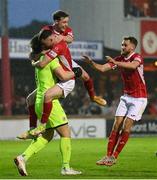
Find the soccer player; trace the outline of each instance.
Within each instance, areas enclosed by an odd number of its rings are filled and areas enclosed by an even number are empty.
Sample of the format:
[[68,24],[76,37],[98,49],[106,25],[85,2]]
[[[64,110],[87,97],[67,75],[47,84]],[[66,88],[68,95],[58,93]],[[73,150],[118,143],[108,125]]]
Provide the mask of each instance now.
[[[44,64],[44,66],[50,62],[54,59],[59,55],[60,59],[60,62],[65,71],[71,71],[71,70],[75,71],[75,77],[80,77],[82,72],[82,70],[78,67],[72,68],[72,66],[71,55],[68,47],[66,42],[65,41],[61,41],[58,43],[54,43],[54,37],[56,42],[56,36],[49,30],[42,30],[39,35],[38,34],[37,40],[41,41],[42,47],[47,50],[48,49],[53,47],[54,48],[46,52],[45,56],[47,56],[48,57],[45,62],[44,57],[42,62],[40,63]],[[64,98],[73,90],[75,83],[75,82],[74,78],[71,79],[67,81],[66,82],[63,78],[62,81],[58,83],[54,86],[49,89],[45,92],[44,99],[43,112],[41,118],[41,123],[44,125],[46,124],[52,108],[53,108],[52,100],[60,97],[64,97]],[[30,118],[30,126],[33,130],[32,125],[35,129],[37,123],[37,119],[36,117],[34,118]],[[29,135],[29,131],[24,133],[23,133],[17,138],[24,139],[31,138],[33,137]],[[30,96],[31,99],[33,96],[33,104],[35,101],[36,91],[33,91],[33,92]],[[37,42],[35,40],[37,39],[33,39],[32,48],[35,49],[36,47]],[[34,63],[39,65],[40,61],[39,61],[38,61]],[[40,132],[38,131],[38,133],[42,133]],[[43,126],[43,131],[44,129],[44,127]],[[53,51],[56,50],[55,52]]]
[[[68,43],[72,43],[74,38],[73,32],[71,28],[68,25],[69,20],[69,16],[66,12],[59,10],[52,14],[54,23],[55,24],[44,26],[43,29],[48,29],[52,31],[52,33],[53,33],[59,36],[61,40],[63,40],[67,42]],[[84,83],[84,85],[87,90],[91,100],[102,106],[104,106],[106,105],[106,101],[100,97],[95,95],[94,88],[93,80],[91,78],[87,72],[81,67],[82,71],[82,75],[81,77]],[[76,62],[72,60],[72,67],[80,67]]]
[[[70,167],[71,145],[70,134],[70,130],[68,124],[68,120],[63,109],[62,108],[58,99],[54,99],[52,103],[53,103],[53,108],[50,114],[49,119],[49,120],[46,125],[46,130],[38,137],[32,141],[32,142],[26,150],[20,155],[15,158],[14,161],[17,167],[19,172],[22,176],[26,176],[28,175],[25,164],[32,155],[38,152],[45,147],[48,143],[53,138],[54,130],[55,129],[59,134],[61,138],[60,145],[60,149],[62,157],[62,163],[61,174],[64,175],[76,175],[81,174],[81,172],[75,170]],[[38,118],[41,118],[42,114],[43,100],[44,94],[46,90],[56,85],[57,81],[57,78],[61,79],[69,79],[73,77],[75,77],[75,73],[71,71],[64,71],[62,67],[60,66],[58,57],[53,60],[46,67],[42,69],[36,68],[35,71],[36,75],[37,91],[35,107],[37,114]],[[42,55],[40,58],[41,62],[43,58],[43,56]]]
[[101,65],[94,62],[90,57],[84,56],[84,60],[89,64],[95,69],[101,72],[103,72],[117,68],[121,69],[120,70],[124,86],[124,94],[120,98],[120,102],[116,111],[114,124],[113,125],[112,130],[109,137],[107,149],[107,155],[100,160],[95,163],[98,165],[113,166],[111,165],[115,164],[120,152],[121,152],[128,140],[134,121],[139,121],[146,107],[147,103],[147,94],[145,82],[143,74],[143,68],[144,64],[143,59],[138,53],[135,53],[135,50],[138,42],[137,42],[136,38],[132,37],[124,37],[122,41],[121,48],[121,55],[117,57],[113,58],[107,56],[108,63]]

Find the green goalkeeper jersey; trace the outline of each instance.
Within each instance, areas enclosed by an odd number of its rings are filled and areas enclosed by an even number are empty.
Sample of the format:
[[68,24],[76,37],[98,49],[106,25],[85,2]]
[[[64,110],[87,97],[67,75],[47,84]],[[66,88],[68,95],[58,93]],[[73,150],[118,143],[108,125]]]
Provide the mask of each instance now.
[[[41,103],[41,101],[43,98],[43,96],[46,90],[54,86],[57,82],[57,78],[54,73],[54,70],[58,67],[60,66],[59,61],[59,60],[60,59],[56,58],[53,60],[47,65],[43,68],[35,68],[35,74],[37,89],[36,103]],[[43,55],[40,59],[41,60],[43,59]]]
[[[36,76],[37,92],[35,106],[35,110],[37,114],[38,119],[41,119],[42,114],[43,110],[44,95],[46,91],[56,85],[57,81],[57,78],[54,72],[55,69],[60,66],[58,57],[53,60],[47,65],[42,69],[40,68],[36,68],[35,70]],[[68,123],[68,120],[64,111],[58,99],[54,99],[56,100],[53,100],[53,107],[50,114],[49,119],[46,125],[46,128],[54,128],[65,124]],[[44,57],[41,57],[41,61],[42,59]]]

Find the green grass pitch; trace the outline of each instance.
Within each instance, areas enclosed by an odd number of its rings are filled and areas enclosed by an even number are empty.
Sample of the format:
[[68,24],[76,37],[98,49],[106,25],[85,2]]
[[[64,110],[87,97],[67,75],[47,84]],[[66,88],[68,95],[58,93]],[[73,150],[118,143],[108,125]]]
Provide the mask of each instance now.
[[24,151],[30,143],[30,141],[0,141],[0,179],[21,179],[19,178],[30,179],[78,179],[157,179],[157,158],[155,155],[155,151],[157,151],[157,137],[143,137],[139,138],[130,138],[126,146],[121,153],[118,159],[117,164],[111,167],[99,166],[94,163],[105,154],[106,150],[107,139],[92,139],[72,140],[72,151],[71,166],[83,172],[83,174],[78,176],[64,176],[60,175],[61,162],[61,158],[59,148],[59,140],[55,140],[51,142],[41,151],[32,157],[27,163],[27,170],[29,174],[27,177],[21,177],[18,173],[16,168],[13,162],[13,158]]

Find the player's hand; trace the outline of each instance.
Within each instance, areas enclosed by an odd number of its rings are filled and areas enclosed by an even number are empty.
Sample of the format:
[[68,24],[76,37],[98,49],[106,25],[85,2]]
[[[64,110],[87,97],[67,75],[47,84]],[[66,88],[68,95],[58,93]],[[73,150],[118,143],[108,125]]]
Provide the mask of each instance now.
[[111,63],[114,63],[115,65],[116,62],[113,58],[109,56],[105,56],[107,61]]
[[92,61],[93,62],[91,58],[89,56],[85,55],[81,56],[83,57],[83,61],[90,65],[92,65]]
[[33,137],[37,137],[44,132],[45,132],[46,127],[46,123],[44,124],[37,125],[39,126],[29,131],[29,134],[33,136]]
[[64,36],[62,35],[55,35],[54,42],[55,40],[55,44],[60,42],[60,41],[64,40]]
[[39,60],[41,54],[36,54],[33,52],[32,51],[29,55],[29,58],[32,62],[32,60],[36,62],[37,61]]
[[76,67],[71,70],[74,72],[75,76],[75,78],[77,78],[81,77],[82,73],[82,69],[80,67]]

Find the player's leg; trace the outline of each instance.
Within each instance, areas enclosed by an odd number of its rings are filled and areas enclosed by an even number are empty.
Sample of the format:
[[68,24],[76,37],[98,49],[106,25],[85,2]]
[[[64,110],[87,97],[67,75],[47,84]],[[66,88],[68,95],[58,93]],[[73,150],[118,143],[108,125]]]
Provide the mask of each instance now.
[[28,148],[20,155],[15,158],[14,161],[21,176],[27,176],[28,174],[26,168],[26,163],[30,157],[34,154],[35,154],[46,146],[47,143],[53,138],[54,130],[52,129],[48,129],[42,134],[43,135],[37,138],[37,139],[32,141]]
[[120,130],[122,126],[123,122],[127,112],[127,108],[126,99],[123,95],[120,99],[120,102],[116,111],[115,120],[113,125],[112,130],[109,137],[108,141],[107,150],[107,155],[95,163],[98,165],[105,165],[107,164],[109,159],[113,152],[117,144],[119,137]]
[[70,164],[71,150],[71,145],[70,130],[68,124],[61,126],[57,128],[56,129],[56,130],[60,136],[61,137],[60,144],[60,150],[62,157],[62,167],[65,168],[63,167],[68,168],[70,168],[69,162]]
[[53,87],[49,89],[45,92],[44,98],[43,113],[41,118],[41,122],[44,123],[46,123],[50,114],[50,113],[52,109],[52,100],[57,99],[62,97],[64,98],[73,90],[75,85],[75,81],[74,80],[70,80],[65,82],[60,82],[58,83]]
[[53,103],[52,105],[52,100],[55,99],[59,98],[63,96],[63,89],[62,89],[57,85],[55,85],[55,86],[49,89],[45,92],[44,99],[43,107],[43,111],[41,119],[41,123],[43,123],[43,124],[47,122],[48,120],[48,118],[50,114],[53,107],[52,108]]
[[[26,101],[28,109],[29,115],[29,126],[30,130],[31,130],[37,127],[37,116],[35,110],[35,104],[36,94],[36,90],[35,90],[27,96]],[[23,140],[27,139],[31,139],[33,138],[29,133],[29,131],[27,131],[17,136],[18,139],[23,139]]]
[[131,119],[130,118],[126,118],[124,121],[123,128],[119,135],[119,138],[118,139],[116,148],[111,156],[109,156],[109,157],[104,164],[104,165],[109,166],[111,166],[115,164],[117,160],[118,156],[124,147],[128,140],[131,129],[132,126],[134,121]]
[[100,97],[95,95],[94,84],[92,79],[87,72],[74,61],[72,61],[72,66],[75,67],[80,67],[82,71],[82,74],[81,79],[83,80],[85,88],[86,88],[90,98],[92,101],[97,103],[98,104],[103,106],[107,104],[106,100],[104,100],[104,99]]
[[113,154],[112,155],[113,157],[117,159],[119,154],[122,150],[127,142],[131,131],[132,125],[133,127],[134,120],[130,118],[126,117],[125,122],[124,120],[123,128],[119,137],[117,146]]
[[[55,85],[55,86],[47,90],[44,97],[43,108],[39,107],[40,111],[42,111],[41,119],[41,123],[38,127],[34,128],[30,128],[32,129],[29,131],[27,131],[18,136],[17,137],[17,138],[25,140],[26,139],[32,139],[36,137],[45,130],[47,121],[52,109],[53,104],[51,100],[50,102],[50,99],[56,99],[62,96],[63,96],[64,92],[62,88],[57,85]],[[27,98],[27,103],[29,106],[32,113],[32,114],[36,115],[34,104],[36,95],[36,91],[35,89]],[[32,124],[36,126],[37,122],[37,115],[35,120],[35,118],[32,118],[36,116],[30,115],[30,124]]]
[[70,130],[68,124],[61,126],[56,129],[56,130],[59,134],[61,138],[60,143],[60,149],[62,157],[62,165],[61,174],[64,175],[77,175],[82,174],[81,171],[79,171],[75,170],[70,167],[71,150],[71,145]]
[[122,126],[124,119],[124,117],[122,116],[118,116],[114,118],[116,119],[115,120],[113,125],[112,130],[109,137],[107,147],[107,155],[105,156],[101,159],[96,162],[97,165],[104,165],[108,164],[108,160],[109,161],[116,146],[119,136],[119,132]]
[[29,125],[30,129],[32,129],[36,127],[37,125],[37,116],[35,110],[35,104],[36,94],[36,90],[35,90],[27,96],[26,101],[28,109],[29,115]]
[[127,110],[126,119],[125,119],[123,124],[123,128],[118,139],[118,142],[116,148],[113,153],[112,156],[112,158],[108,164],[111,165],[115,164],[116,160],[118,157],[118,156],[124,147],[127,142],[128,141],[132,126],[133,126],[134,121],[138,121],[140,120],[145,109],[147,104],[147,99],[145,98],[140,98],[126,97],[126,106],[128,107]]
[[113,125],[112,130],[109,137],[108,141],[107,150],[107,156],[111,156],[114,150],[116,145],[117,145],[118,140],[121,128],[123,124],[123,122],[125,118],[124,116],[116,116],[115,119],[115,121]]

